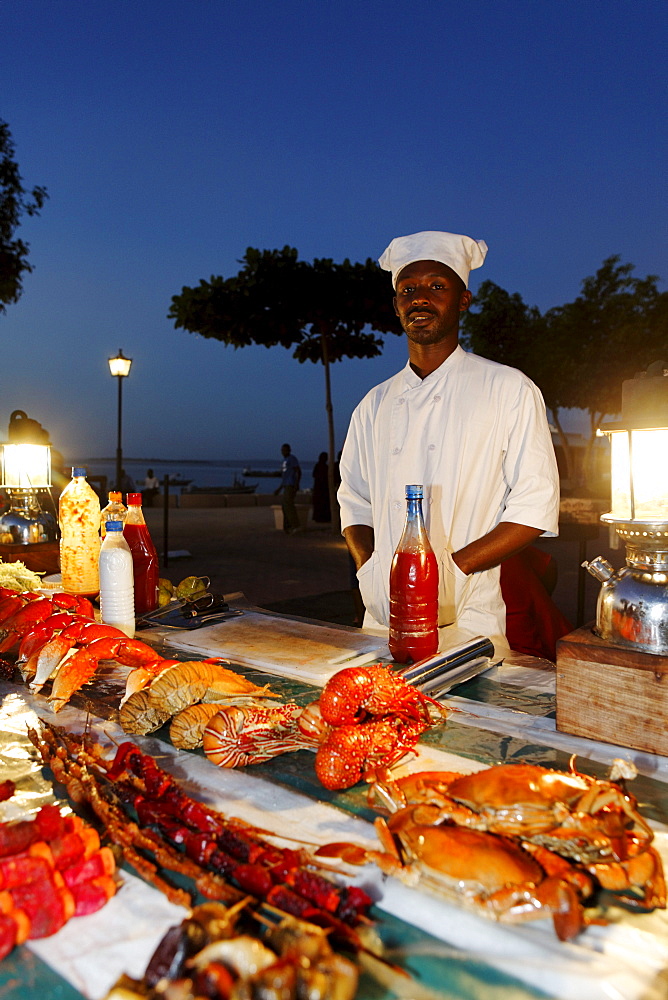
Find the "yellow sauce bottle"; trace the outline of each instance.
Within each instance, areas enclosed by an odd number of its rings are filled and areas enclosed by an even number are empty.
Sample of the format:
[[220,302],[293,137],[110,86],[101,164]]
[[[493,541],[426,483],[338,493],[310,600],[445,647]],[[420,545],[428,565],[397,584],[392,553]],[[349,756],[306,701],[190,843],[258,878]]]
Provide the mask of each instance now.
[[61,532],[60,549],[60,559],[62,587],[65,592],[93,597],[99,593],[99,575],[98,564],[100,548],[100,505],[99,498],[86,479],[86,468],[73,467],[71,480],[62,492],[59,502],[59,523]]

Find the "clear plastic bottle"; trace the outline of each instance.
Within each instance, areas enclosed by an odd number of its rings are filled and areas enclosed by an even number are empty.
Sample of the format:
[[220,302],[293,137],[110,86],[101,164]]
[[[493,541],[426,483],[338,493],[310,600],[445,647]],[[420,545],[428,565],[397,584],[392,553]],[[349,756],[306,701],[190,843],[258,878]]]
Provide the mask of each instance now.
[[405,527],[393,558],[390,574],[390,616],[389,651],[397,662],[405,663],[410,660],[417,662],[435,653],[438,648],[438,604],[439,582],[438,565],[425,528],[422,511],[423,485],[406,485],[407,509]]
[[86,479],[86,468],[73,466],[71,480],[64,489],[59,500],[59,523],[61,532],[60,547],[60,560],[62,587],[65,592],[93,597],[99,593],[99,580],[98,565],[100,546],[100,505],[99,498]]
[[135,611],[137,616],[150,612],[158,607],[159,568],[158,556],[143,515],[141,493],[127,493],[127,512],[123,529],[124,536],[130,548],[133,560],[134,574]]
[[106,534],[101,546],[99,559],[100,597],[100,608],[102,622],[120,629],[130,638],[134,637],[135,627],[133,559],[129,546],[123,534],[123,522],[110,520],[106,525]]
[[122,494],[116,491],[112,491],[108,493],[109,502],[106,507],[101,510],[101,536],[103,540],[106,534],[106,525],[108,521],[119,521],[124,522],[128,510],[122,502]]

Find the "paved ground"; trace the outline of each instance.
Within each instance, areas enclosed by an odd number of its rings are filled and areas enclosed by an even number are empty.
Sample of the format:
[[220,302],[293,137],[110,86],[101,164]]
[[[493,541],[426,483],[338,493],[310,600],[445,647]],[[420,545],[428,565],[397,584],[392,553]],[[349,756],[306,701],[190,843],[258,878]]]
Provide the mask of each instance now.
[[[171,557],[166,567],[161,561],[161,574],[175,583],[190,574],[210,576],[213,590],[226,593],[241,591],[256,605],[289,614],[353,626],[355,614],[350,585],[348,556],[343,539],[328,528],[313,525],[303,532],[289,536],[275,529],[273,511],[268,508],[169,509],[166,546],[169,552],[188,551],[188,556]],[[607,526],[594,525],[585,532],[593,536],[584,540],[565,527],[560,538],[542,541],[538,544],[556,557],[560,577],[553,597],[564,615],[576,626],[579,604],[582,608],[582,622],[593,622],[600,585],[587,573],[578,574],[581,559],[603,554],[616,568],[624,564],[624,549],[611,550]],[[162,509],[147,508],[144,514],[159,552],[164,552],[164,517]],[[578,600],[579,585],[583,596]]]

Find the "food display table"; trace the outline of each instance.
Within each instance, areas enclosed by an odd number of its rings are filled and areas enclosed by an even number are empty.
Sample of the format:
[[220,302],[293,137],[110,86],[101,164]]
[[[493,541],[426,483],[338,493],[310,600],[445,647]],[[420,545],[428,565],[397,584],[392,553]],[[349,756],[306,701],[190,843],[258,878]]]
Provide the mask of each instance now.
[[[341,865],[341,876],[365,888],[375,901],[371,913],[387,961],[409,973],[405,976],[380,963],[363,966],[358,993],[359,1000],[446,1000],[528,1000],[542,997],[575,1000],[659,1000],[668,994],[668,917],[665,911],[638,914],[610,906],[607,926],[589,926],[574,942],[558,942],[550,919],[514,925],[494,922],[455,903],[381,873],[374,864],[356,868]],[[565,769],[575,753],[579,770],[604,779],[614,759],[630,760],[639,772],[631,787],[656,832],[655,845],[668,867],[668,758],[573,737],[555,730],[554,667],[528,657],[510,656],[485,674],[458,687],[444,702],[451,710],[446,722],[424,734],[417,756],[401,766],[401,771],[432,769],[469,772],[497,763],[520,761]],[[325,792],[315,777],[312,752],[303,750],[243,769],[218,769],[199,751],[177,751],[171,746],[166,726],[150,737],[131,738],[183,783],[189,793],[217,809],[284,838],[299,837],[307,847],[344,840],[373,849],[378,847],[365,785],[340,792]],[[187,914],[124,868],[122,887],[103,909],[88,917],[73,919],[55,936],[17,948],[0,964],[0,1000],[102,998],[122,973],[139,978],[164,932]],[[244,616],[192,632],[157,629],[139,633],[166,657],[188,660],[216,655],[230,658],[255,683],[269,684],[279,698],[305,704],[318,698],[319,688],[334,671],[373,654],[381,645],[377,636],[269,614],[240,604]],[[113,672],[85,688],[56,716],[45,699],[12,682],[0,682],[0,778],[12,778],[31,809],[49,800],[54,792],[25,733],[40,718],[78,733],[88,727],[99,741],[112,745],[126,739],[114,720],[121,682]],[[12,819],[16,804],[0,802],[0,819]],[[247,642],[240,623],[247,618]]]

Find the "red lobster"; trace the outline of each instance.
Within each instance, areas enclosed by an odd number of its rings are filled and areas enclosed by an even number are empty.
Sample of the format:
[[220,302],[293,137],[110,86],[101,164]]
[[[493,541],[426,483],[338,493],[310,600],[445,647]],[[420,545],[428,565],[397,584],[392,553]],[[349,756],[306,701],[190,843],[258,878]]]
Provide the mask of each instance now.
[[316,775],[323,786],[331,790],[348,788],[357,783],[369,768],[390,767],[414,748],[421,734],[447,715],[442,706],[413,687],[387,667],[379,664],[367,667],[351,667],[339,671],[325,685],[319,701],[322,718],[332,727],[318,749],[315,762]]

